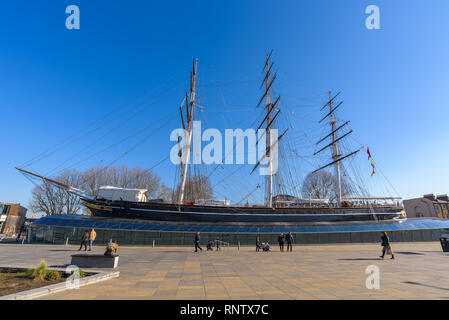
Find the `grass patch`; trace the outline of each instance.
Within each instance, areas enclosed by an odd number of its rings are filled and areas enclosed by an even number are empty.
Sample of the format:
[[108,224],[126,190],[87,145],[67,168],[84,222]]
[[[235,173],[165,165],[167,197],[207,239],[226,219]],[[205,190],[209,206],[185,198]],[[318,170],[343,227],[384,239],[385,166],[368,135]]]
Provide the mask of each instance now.
[[28,278],[35,280],[42,280],[51,281],[58,280],[62,277],[58,271],[50,270],[47,269],[47,264],[45,260],[42,260],[38,266],[34,268],[28,269],[25,273]]
[[[80,278],[83,278],[87,276],[88,274],[85,272],[80,268],[79,267],[78,272],[80,274],[78,274]],[[72,271],[71,270],[70,275],[74,275],[72,274],[76,271]]]
[[65,280],[63,275],[59,272],[54,270],[48,270],[46,262],[43,260],[37,267],[29,269],[25,271],[9,270],[0,270],[0,296],[2,296],[20,292],[33,289],[58,283]]

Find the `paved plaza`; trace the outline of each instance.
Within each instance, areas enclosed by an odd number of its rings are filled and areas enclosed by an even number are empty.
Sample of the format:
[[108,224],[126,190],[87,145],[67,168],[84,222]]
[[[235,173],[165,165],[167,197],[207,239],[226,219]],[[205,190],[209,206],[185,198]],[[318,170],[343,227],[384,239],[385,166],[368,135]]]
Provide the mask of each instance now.
[[[255,252],[254,247],[231,247],[219,251],[207,252],[204,247],[202,252],[195,253],[191,247],[120,247],[119,278],[114,279],[43,297],[43,299],[303,299],[449,299],[449,253],[443,253],[438,242],[425,243],[393,243],[396,260],[378,258],[381,248],[379,244],[351,244],[296,246],[293,252],[281,252],[274,246],[272,252]],[[38,264],[41,259],[45,259],[50,266],[70,264],[70,255],[78,252],[76,246],[0,244],[0,264],[5,265],[30,267]],[[367,289],[365,284],[368,276],[365,271],[369,265],[376,265],[380,270],[380,289]],[[101,254],[105,251],[103,245],[94,247],[94,253]]]

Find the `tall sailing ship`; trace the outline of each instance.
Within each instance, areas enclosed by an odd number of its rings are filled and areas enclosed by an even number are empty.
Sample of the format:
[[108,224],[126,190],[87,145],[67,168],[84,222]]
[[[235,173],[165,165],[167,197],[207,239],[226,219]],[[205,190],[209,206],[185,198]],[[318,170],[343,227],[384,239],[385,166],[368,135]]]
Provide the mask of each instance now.
[[272,98],[272,87],[277,75],[272,71],[271,52],[267,56],[264,66],[264,75],[262,85],[264,92],[257,105],[258,108],[265,101],[265,111],[263,119],[259,126],[265,128],[266,138],[262,143],[266,143],[265,154],[256,164],[251,173],[260,165],[262,159],[268,162],[269,173],[266,177],[266,193],[264,206],[238,205],[229,205],[226,201],[200,200],[193,202],[186,200],[186,188],[191,158],[193,126],[197,105],[195,101],[198,60],[194,60],[190,83],[190,93],[186,95],[180,108],[183,127],[187,133],[186,141],[182,147],[179,143],[180,170],[180,188],[172,202],[147,199],[146,190],[109,187],[100,188],[99,194],[95,196],[74,187],[20,168],[16,168],[26,175],[37,178],[79,196],[93,216],[111,218],[182,222],[232,223],[243,224],[284,224],[349,222],[389,220],[405,217],[403,208],[396,197],[344,197],[342,191],[341,163],[357,154],[361,149],[344,154],[340,154],[339,143],[353,131],[340,134],[350,121],[338,125],[334,111],[342,105],[334,103],[339,93],[333,96],[329,91],[329,98],[320,111],[325,113],[319,122],[328,121],[330,131],[315,144],[320,148],[314,155],[330,150],[332,160],[315,170],[312,174],[330,167],[334,167],[335,187],[335,200],[321,199],[303,199],[286,195],[273,195],[273,181],[272,158],[270,154],[275,146],[282,143],[282,139],[287,133],[287,129],[273,141],[270,133],[274,122],[281,111],[279,105],[280,97]]

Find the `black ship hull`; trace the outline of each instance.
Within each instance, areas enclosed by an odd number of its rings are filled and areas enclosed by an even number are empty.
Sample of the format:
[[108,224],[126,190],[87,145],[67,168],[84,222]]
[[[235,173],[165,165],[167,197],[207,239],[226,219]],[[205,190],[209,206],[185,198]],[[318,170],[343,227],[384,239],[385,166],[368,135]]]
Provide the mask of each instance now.
[[151,202],[134,202],[99,200],[90,200],[84,199],[83,203],[91,212],[93,216],[114,218],[180,222],[230,223],[299,223],[340,222],[384,220],[389,220],[400,217],[403,212],[402,208],[393,206],[389,207],[384,206],[371,208],[365,207],[338,208],[326,207],[322,207],[278,208],[274,209],[263,207],[224,207],[189,205],[179,205],[167,203]]

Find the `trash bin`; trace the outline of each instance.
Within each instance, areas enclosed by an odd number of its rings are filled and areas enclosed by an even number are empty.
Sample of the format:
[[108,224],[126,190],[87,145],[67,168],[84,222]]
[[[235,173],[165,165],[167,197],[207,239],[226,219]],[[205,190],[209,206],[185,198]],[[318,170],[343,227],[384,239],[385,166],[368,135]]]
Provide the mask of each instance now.
[[443,236],[441,238],[440,236],[440,241],[442,248],[443,252],[449,252],[449,237]]

